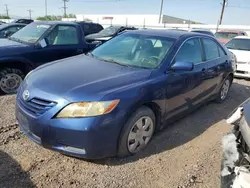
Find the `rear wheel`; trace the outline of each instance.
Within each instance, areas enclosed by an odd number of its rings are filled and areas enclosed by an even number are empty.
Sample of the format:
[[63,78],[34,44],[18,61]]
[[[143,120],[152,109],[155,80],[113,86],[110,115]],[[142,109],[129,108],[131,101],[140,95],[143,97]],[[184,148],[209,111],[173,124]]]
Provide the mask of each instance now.
[[226,78],[223,83],[221,87],[220,91],[216,100],[217,102],[221,103],[225,101],[227,97],[232,83],[232,79],[230,75],[229,77]]
[[15,68],[4,68],[0,70],[0,93],[7,94],[9,94],[16,93],[18,88],[23,80],[25,76],[24,77],[24,73],[20,70]]
[[124,126],[123,130],[121,134],[119,146],[118,155],[122,157],[132,155],[137,153],[142,150],[147,146],[151,139],[155,130],[155,115],[153,111],[150,108],[146,107],[141,107],[131,116]]

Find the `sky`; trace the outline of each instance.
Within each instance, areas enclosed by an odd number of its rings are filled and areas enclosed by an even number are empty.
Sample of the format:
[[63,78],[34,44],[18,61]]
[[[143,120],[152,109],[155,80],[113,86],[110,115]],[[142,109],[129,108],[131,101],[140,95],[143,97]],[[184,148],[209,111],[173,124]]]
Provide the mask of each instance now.
[[[70,0],[67,4],[67,13],[80,14],[159,14],[161,0]],[[220,16],[222,0],[164,0],[163,13],[164,14],[191,20],[208,24],[217,24],[218,20]],[[29,14],[27,10],[32,9],[32,16],[35,20],[36,17],[45,15],[45,0],[0,0],[0,14],[5,14],[5,4],[8,4],[9,13],[10,15],[24,17],[28,17]],[[250,25],[250,0],[228,0],[227,6],[224,13],[223,24],[244,25]],[[48,8],[48,15],[63,15],[63,0],[47,0]]]

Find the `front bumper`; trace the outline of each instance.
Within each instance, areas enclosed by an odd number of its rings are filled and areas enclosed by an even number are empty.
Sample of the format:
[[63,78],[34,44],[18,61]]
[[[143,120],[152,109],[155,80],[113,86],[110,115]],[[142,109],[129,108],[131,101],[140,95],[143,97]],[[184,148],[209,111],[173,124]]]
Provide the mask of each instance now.
[[33,116],[22,107],[18,101],[18,97],[17,96],[16,111],[16,117],[21,130],[22,130],[27,137],[36,143],[48,149],[55,150],[68,155],[82,158],[91,159],[95,159],[108,157],[113,156],[116,154],[119,135],[122,126],[121,122],[123,117],[117,114],[115,110],[109,114],[102,116],[97,117],[81,118],[63,118],[61,119],[57,118],[53,118],[56,106],[48,111],[43,115],[36,117]]

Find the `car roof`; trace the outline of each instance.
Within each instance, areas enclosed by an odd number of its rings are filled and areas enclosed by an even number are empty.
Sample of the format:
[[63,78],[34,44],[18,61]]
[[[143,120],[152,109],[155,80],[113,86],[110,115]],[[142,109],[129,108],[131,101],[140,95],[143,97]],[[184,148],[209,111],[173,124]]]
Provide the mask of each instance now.
[[164,29],[165,30],[159,29],[142,29],[140,30],[135,30],[128,32],[131,33],[135,33],[145,35],[150,35],[155,36],[166,37],[176,39],[180,38],[180,37],[185,35],[186,37],[199,36],[208,36],[200,33],[198,33],[185,31],[169,29],[170,30]]
[[71,22],[57,21],[37,21],[32,23],[40,24],[55,25],[59,24],[74,25],[78,25],[78,23],[76,22]]
[[3,27],[16,26],[21,26],[19,25],[23,26],[27,26],[27,24],[19,23],[5,23],[1,25],[2,28],[0,29],[3,29]]
[[235,39],[250,39],[250,37],[248,36],[239,36],[235,37]]
[[217,32],[231,33],[241,33],[245,31],[233,30],[221,30]]
[[82,24],[86,23],[87,24],[92,24],[99,25],[101,24],[93,22],[83,21],[76,21],[76,23]]

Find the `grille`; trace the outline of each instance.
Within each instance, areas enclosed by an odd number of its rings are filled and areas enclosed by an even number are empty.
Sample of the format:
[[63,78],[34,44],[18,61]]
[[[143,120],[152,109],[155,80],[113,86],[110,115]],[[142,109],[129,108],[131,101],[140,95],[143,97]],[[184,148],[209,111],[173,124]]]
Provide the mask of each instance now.
[[43,114],[48,110],[54,106],[56,105],[56,103],[51,101],[46,100],[37,98],[34,98],[28,101],[24,101],[21,96],[19,99],[19,104],[26,110],[32,114],[38,116]]

